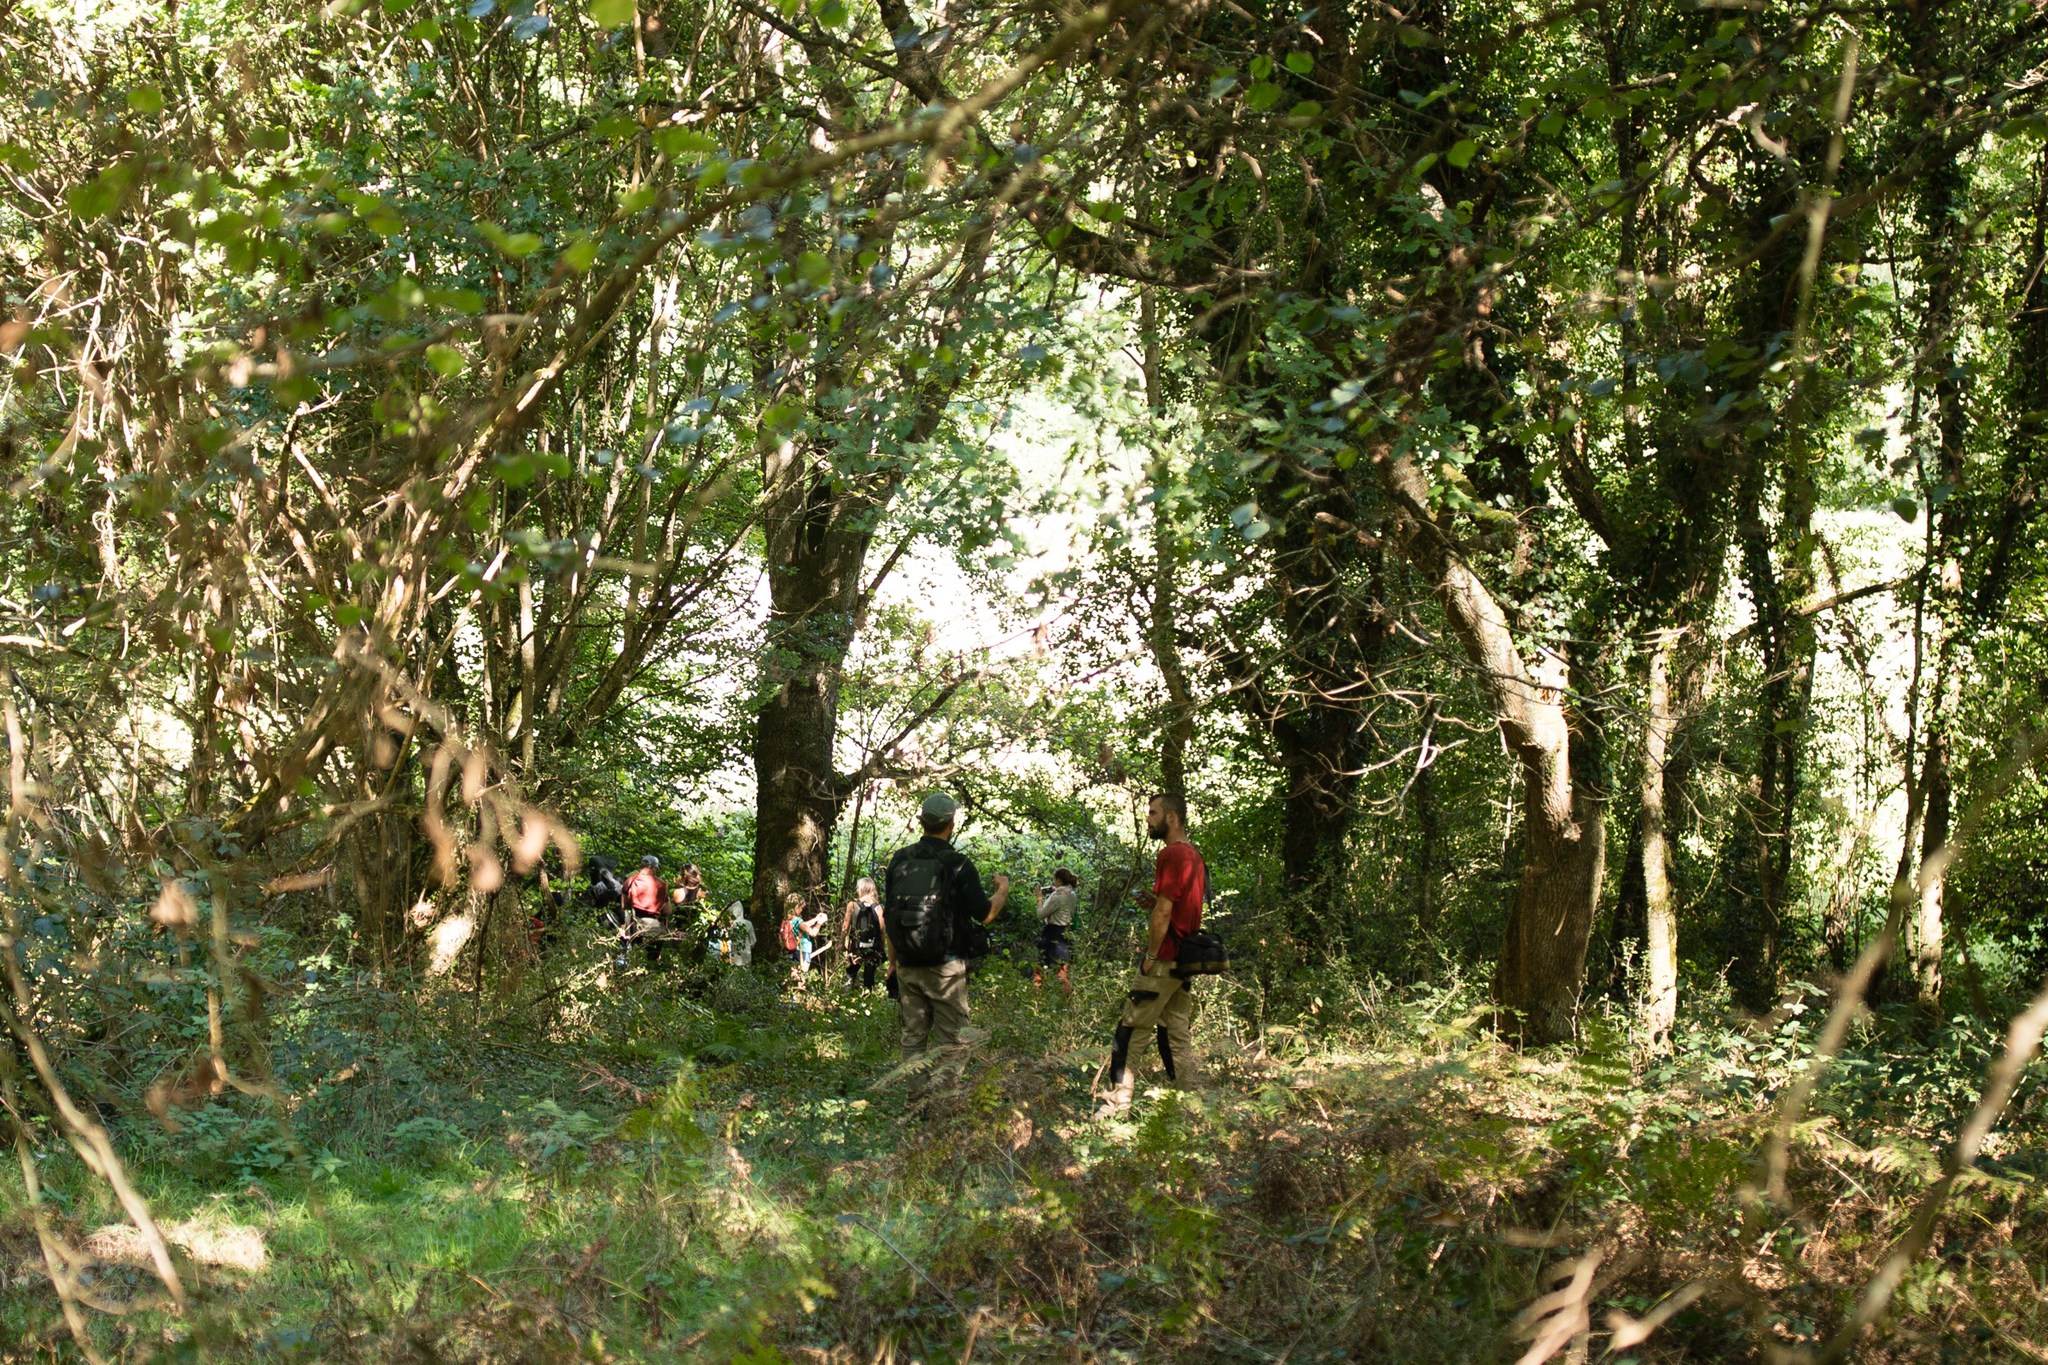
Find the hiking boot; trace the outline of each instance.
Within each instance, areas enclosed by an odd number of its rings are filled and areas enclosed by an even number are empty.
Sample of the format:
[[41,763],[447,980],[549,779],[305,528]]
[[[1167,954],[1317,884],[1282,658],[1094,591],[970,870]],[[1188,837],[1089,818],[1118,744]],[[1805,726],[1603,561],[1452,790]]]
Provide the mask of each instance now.
[[1110,1088],[1102,1093],[1101,1102],[1093,1115],[1098,1120],[1124,1117],[1131,1105],[1135,1088],[1135,1077],[1127,1071],[1122,1080],[1112,1084]]

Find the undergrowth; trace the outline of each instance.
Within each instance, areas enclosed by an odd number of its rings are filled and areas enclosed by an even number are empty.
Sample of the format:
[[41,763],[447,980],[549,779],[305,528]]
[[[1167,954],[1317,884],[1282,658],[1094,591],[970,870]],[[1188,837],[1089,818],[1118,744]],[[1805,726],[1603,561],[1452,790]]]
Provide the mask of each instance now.
[[[1867,1020],[1795,1139],[1790,1207],[1767,1206],[1750,1191],[1778,1092],[1809,1053],[1819,1000],[1764,1021],[1692,1020],[1668,1056],[1647,1055],[1616,1018],[1591,1017],[1580,1047],[1521,1056],[1486,1035],[1478,995],[1462,986],[1400,992],[1360,978],[1282,1007],[1244,982],[1205,984],[1197,1029],[1214,1087],[1193,1093],[1146,1089],[1128,1121],[1093,1119],[1090,1092],[1122,985],[1109,965],[1078,964],[1071,996],[991,962],[975,982],[976,1060],[965,1086],[927,1111],[911,1112],[893,1073],[894,1005],[824,985],[791,997],[772,972],[619,977],[568,950],[507,1014],[452,993],[422,1013],[361,982],[319,977],[272,1002],[276,1096],[230,1095],[157,1122],[137,1100],[144,1062],[107,1063],[97,1099],[200,1289],[188,1313],[166,1312],[105,1189],[48,1141],[39,1158],[49,1214],[86,1256],[98,1348],[116,1359],[291,1361],[794,1360],[1514,1360],[1523,1348],[1512,1324],[1559,1270],[1599,1253],[1587,1308],[1596,1349],[1614,1311],[1637,1317],[1695,1280],[1700,1295],[1623,1360],[1742,1360],[1825,1337],[1901,1228],[1997,1043],[1974,1025]],[[1980,1176],[1967,1180],[1865,1359],[2043,1359],[2048,1225],[2039,1181],[2042,1093],[2023,1089]],[[15,1182],[0,1186],[0,1362],[76,1359]]]

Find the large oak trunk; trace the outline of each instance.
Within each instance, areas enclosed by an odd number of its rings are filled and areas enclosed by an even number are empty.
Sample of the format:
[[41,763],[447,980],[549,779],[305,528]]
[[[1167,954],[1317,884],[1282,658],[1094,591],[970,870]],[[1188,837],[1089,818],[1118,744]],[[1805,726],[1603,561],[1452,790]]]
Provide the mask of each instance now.
[[873,500],[836,489],[827,469],[788,444],[773,451],[765,461],[769,490],[766,535],[771,606],[753,748],[757,788],[751,916],[759,933],[773,933],[788,892],[823,893],[831,882],[830,851],[833,828],[847,793],[836,772],[837,713],[842,667],[858,626],[862,572],[879,509]]
[[1524,773],[1524,861],[1496,973],[1494,996],[1507,1014],[1509,1030],[1532,1044],[1551,1043],[1573,1038],[1584,984],[1587,952],[1605,873],[1605,794],[1587,772],[1589,736],[1572,734],[1572,719],[1563,704],[1566,677],[1563,660],[1549,655],[1516,686],[1522,693],[1516,715],[1501,722]]
[[1359,717],[1354,707],[1323,705],[1311,698],[1302,709],[1275,722],[1273,729],[1285,783],[1281,848],[1283,885],[1287,891],[1301,897],[1320,933],[1338,932],[1341,927],[1326,920],[1344,867],[1347,841],[1355,810]]
[[1525,766],[1525,859],[1496,973],[1495,1000],[1514,1016],[1510,1026],[1530,1043],[1556,1042],[1574,1037],[1585,972],[1586,953],[1605,870],[1605,810],[1586,784],[1544,776],[1549,770],[1563,765],[1561,754]]
[[1524,864],[1493,986],[1507,1029],[1533,1045],[1562,1041],[1574,1036],[1589,941],[1605,870],[1605,792],[1594,771],[1594,734],[1589,726],[1574,734],[1566,660],[1556,651],[1545,651],[1533,666],[1520,653],[1502,607],[1456,548],[1448,524],[1431,513],[1428,484],[1411,458],[1384,448],[1374,456],[1392,503],[1390,522],[1403,553],[1431,580],[1454,633],[1486,690],[1504,739],[1522,771],[1525,790]]
[[1366,552],[1353,534],[1333,534],[1331,527],[1352,525],[1362,513],[1349,487],[1302,472],[1277,501],[1289,507],[1276,538],[1272,578],[1281,628],[1290,648],[1264,687],[1270,728],[1284,780],[1282,853],[1284,886],[1303,903],[1319,941],[1341,943],[1349,928],[1330,913],[1338,903],[1366,745],[1365,704],[1386,653],[1383,556],[1377,548]]

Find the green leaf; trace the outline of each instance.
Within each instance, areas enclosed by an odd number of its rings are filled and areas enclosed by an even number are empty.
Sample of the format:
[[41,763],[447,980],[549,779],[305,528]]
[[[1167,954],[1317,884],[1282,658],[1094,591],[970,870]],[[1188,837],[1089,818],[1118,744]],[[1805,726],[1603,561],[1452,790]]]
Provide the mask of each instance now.
[[151,115],[161,113],[164,107],[164,97],[160,88],[154,85],[142,85],[129,90],[126,97],[129,108],[138,113]]
[[445,377],[453,377],[460,374],[466,366],[466,358],[458,348],[444,343],[436,343],[426,348],[424,355],[427,362],[436,372]]
[[635,0],[591,0],[589,12],[591,18],[600,28],[615,29],[631,24],[635,16]]
[[1273,63],[1270,57],[1261,54],[1250,63],[1250,74],[1256,82],[1267,79],[1273,71]]
[[824,288],[831,283],[833,273],[831,264],[828,258],[816,251],[804,251],[796,263],[797,276],[805,283],[815,288]]
[[569,244],[562,253],[561,260],[571,269],[581,273],[589,270],[594,263],[597,253],[597,244],[594,239],[583,237]]
[[74,216],[87,221],[95,220],[111,212],[119,199],[118,190],[101,178],[71,187],[66,194],[67,204]]
[[1269,81],[1259,81],[1252,85],[1246,94],[1246,103],[1249,108],[1259,111],[1269,110],[1278,104],[1284,93],[1279,85]]
[[716,150],[716,141],[705,133],[691,128],[670,124],[658,129],[653,135],[653,142],[658,150],[669,156],[678,156],[688,154],[708,154]]
[[1285,66],[1291,72],[1298,75],[1307,75],[1314,69],[1314,58],[1306,52],[1296,51],[1288,54],[1285,59]]
[[2048,135],[2048,116],[2030,114],[2009,120],[1999,127],[1996,135],[2002,139],[2026,138],[2033,140],[2039,140]]
[[482,311],[485,304],[484,296],[478,291],[470,288],[437,288],[426,290],[425,300],[437,308],[442,308],[472,316]]
[[1290,120],[1312,121],[1321,117],[1322,107],[1318,101],[1300,101],[1290,109],[1288,116]]
[[492,462],[501,481],[508,486],[515,488],[523,487],[532,482],[539,472],[539,462],[532,452],[513,452],[494,457]]
[[1900,519],[1909,523],[1917,520],[1919,515],[1919,507],[1917,502],[1911,498],[1901,496],[1892,500],[1890,507]]
[[125,162],[109,167],[92,180],[72,187],[66,192],[67,203],[74,215],[89,221],[112,213],[122,204],[135,181],[137,172],[134,164]]
[[1478,152],[1478,145],[1473,139],[1463,139],[1453,146],[1444,156],[1445,162],[1453,167],[1461,170],[1468,167]]
[[510,233],[495,223],[485,221],[478,224],[479,231],[503,253],[516,259],[522,259],[533,254],[542,244],[539,235],[529,232]]

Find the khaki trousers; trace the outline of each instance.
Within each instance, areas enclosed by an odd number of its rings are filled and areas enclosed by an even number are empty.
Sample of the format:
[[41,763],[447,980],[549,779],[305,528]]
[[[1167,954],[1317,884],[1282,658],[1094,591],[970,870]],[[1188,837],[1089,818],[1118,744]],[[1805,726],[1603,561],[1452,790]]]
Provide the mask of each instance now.
[[906,1064],[931,1053],[931,1064],[912,1073],[909,1085],[913,1096],[946,1079],[956,1079],[964,1071],[967,1045],[961,1034],[970,1019],[967,962],[956,959],[931,967],[900,965],[897,969],[902,1055]]
[[1193,1001],[1189,983],[1173,974],[1174,963],[1154,961],[1149,969],[1135,976],[1117,1030],[1108,1075],[1110,1085],[1109,1104],[1116,1109],[1127,1107],[1135,1091],[1135,1078],[1130,1065],[1129,1050],[1132,1039],[1153,1032],[1168,1083],[1183,1088],[1194,1085],[1199,1064],[1191,1040]]

